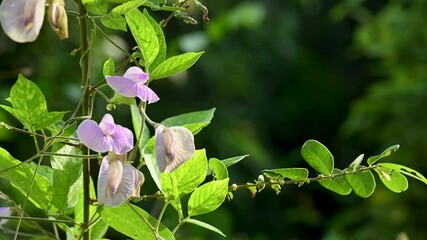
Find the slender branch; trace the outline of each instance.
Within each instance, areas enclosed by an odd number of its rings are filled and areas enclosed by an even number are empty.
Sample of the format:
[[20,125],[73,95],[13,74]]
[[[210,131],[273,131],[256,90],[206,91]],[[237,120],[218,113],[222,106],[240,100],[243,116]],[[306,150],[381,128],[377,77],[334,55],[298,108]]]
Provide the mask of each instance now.
[[326,179],[331,179],[347,175],[355,174],[361,172],[371,170],[379,167],[376,165],[366,167],[362,168],[352,171],[345,172],[337,174],[326,175],[322,175],[315,177],[305,179],[301,180],[271,180],[267,182],[257,183],[250,183],[238,185],[234,184],[233,185],[229,187],[229,191],[235,191],[241,189],[246,189],[252,187],[258,187],[262,185],[265,186],[278,185],[297,184],[301,184],[320,181]]
[[0,216],[0,219],[4,219],[19,220],[20,218],[25,221],[31,221],[42,222],[57,223],[72,224],[76,224],[76,223],[70,220],[64,220],[54,219],[56,220],[46,218],[30,217],[22,217],[22,218],[19,216]]
[[16,230],[14,238],[14,240],[16,240],[18,239],[19,231],[24,215],[24,210],[27,204],[32,188],[34,184],[36,175],[41,163],[41,160],[44,158],[41,156],[40,155],[38,163],[35,170],[34,171],[34,175],[33,175],[30,183],[23,203],[21,208],[22,210],[20,214],[19,219],[17,223]]
[[[82,72],[82,83],[83,91],[81,100],[82,114],[84,116],[89,116],[91,113],[91,104],[90,93],[89,89],[90,85],[90,48],[88,40],[87,13],[87,11],[81,0],[75,0],[78,6],[80,30],[81,44],[80,48],[81,54],[80,65]],[[90,240],[90,230],[88,227],[90,220],[90,177],[90,158],[88,158],[83,161],[83,190],[84,194],[83,201],[83,240]],[[82,153],[90,154],[89,150],[85,146]]]
[[186,221],[190,219],[190,216],[188,216],[185,218],[177,224],[177,225],[173,230],[171,233],[171,234],[168,238],[168,240],[172,239],[172,238],[180,227],[184,224],[186,223]]
[[136,213],[136,215],[141,218],[139,219],[141,219],[154,231],[155,228],[152,226],[150,222],[148,222],[148,220],[143,216],[135,209],[133,205],[128,202],[125,203]]
[[159,234],[159,229],[161,222],[161,221],[166,210],[168,205],[169,205],[169,201],[165,201],[165,202],[159,214],[155,227],[154,232],[155,236],[158,236]]

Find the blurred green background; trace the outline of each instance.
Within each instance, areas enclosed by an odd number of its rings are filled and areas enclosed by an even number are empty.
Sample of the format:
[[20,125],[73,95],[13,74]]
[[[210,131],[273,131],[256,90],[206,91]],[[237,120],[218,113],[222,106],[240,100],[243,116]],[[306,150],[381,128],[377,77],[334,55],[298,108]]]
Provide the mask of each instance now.
[[[196,65],[183,74],[155,82],[151,86],[162,99],[157,103],[149,106],[148,113],[153,120],[158,121],[174,115],[217,107],[213,123],[195,137],[197,148],[207,148],[208,157],[223,159],[238,155],[251,154],[248,158],[229,169],[232,183],[244,183],[256,179],[263,169],[285,167],[309,167],[300,157],[300,148],[307,139],[316,139],[326,145],[334,155],[336,167],[343,169],[361,153],[369,156],[377,154],[390,145],[401,144],[401,149],[390,157],[389,161],[409,166],[427,176],[427,5],[425,0],[390,0],[366,1],[362,0],[328,1],[290,0],[239,1],[233,0],[209,1],[202,1],[209,9],[211,23],[194,26],[173,19],[164,30],[167,38],[169,56],[187,51],[207,50]],[[247,191],[237,192],[232,200],[213,213],[199,217],[222,230],[231,239],[322,239],[326,240],[361,239],[427,239],[427,187],[419,181],[409,179],[409,191],[399,194],[391,193],[378,181],[376,192],[366,200],[353,195],[341,196],[329,191],[314,183],[300,187],[287,185],[279,196],[267,188],[252,199]],[[69,55],[79,44],[77,20],[69,16],[70,40],[59,41],[46,22],[36,42],[29,44],[15,44],[0,32],[0,102],[4,104],[18,73],[22,73],[38,84],[47,98],[49,110],[73,110],[80,95],[79,57]],[[98,82],[102,76],[102,64],[110,56],[118,63],[125,57],[101,36],[97,34],[92,51],[92,82]],[[0,146],[9,150],[16,158],[24,159],[34,154],[31,138],[0,129]],[[182,239],[221,239],[219,236],[193,226],[184,226],[176,236]],[[117,42],[128,49],[135,45],[128,33],[107,31]],[[131,127],[129,109],[120,105],[114,112],[119,123]],[[96,105],[95,119],[99,119],[106,112],[105,102],[100,98]],[[157,202],[140,203],[144,209],[154,214],[160,209]],[[16,120],[4,111],[0,111],[0,120],[19,127]],[[142,195],[156,192],[153,183],[149,178],[142,189]],[[189,8],[189,14],[201,20],[200,13],[194,8]],[[166,17],[165,13],[153,12],[152,16],[159,20]],[[121,239],[113,230],[108,235],[113,239]],[[75,7],[73,1],[66,1],[70,9]],[[169,210],[168,216],[175,218],[176,214]]]

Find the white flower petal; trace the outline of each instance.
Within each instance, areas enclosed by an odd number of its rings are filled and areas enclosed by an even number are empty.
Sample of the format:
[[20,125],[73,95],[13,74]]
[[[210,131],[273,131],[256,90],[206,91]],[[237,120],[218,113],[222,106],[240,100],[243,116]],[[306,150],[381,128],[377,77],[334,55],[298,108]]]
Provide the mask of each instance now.
[[13,40],[21,43],[34,41],[37,37],[39,33],[44,19],[45,9],[45,0],[3,0],[0,6],[0,20],[2,27],[7,35]]

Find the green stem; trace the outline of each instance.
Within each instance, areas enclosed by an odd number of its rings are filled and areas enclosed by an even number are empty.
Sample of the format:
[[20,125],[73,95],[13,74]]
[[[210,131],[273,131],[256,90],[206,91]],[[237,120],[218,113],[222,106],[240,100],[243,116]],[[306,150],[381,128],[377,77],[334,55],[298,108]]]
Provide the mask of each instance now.
[[21,208],[22,210],[19,217],[16,228],[15,237],[14,235],[14,240],[16,240],[18,239],[19,231],[25,213],[24,210],[27,204],[32,188],[34,184],[38,169],[39,169],[41,162],[43,158],[44,157],[40,156],[39,159],[38,163],[34,171],[34,175],[33,175],[27,192],[23,203]]
[[169,201],[165,201],[165,202],[159,214],[159,216],[156,223],[154,231],[155,236],[158,236],[160,224],[166,209],[167,209],[168,204],[169,206]]
[[180,227],[185,223],[186,223],[186,221],[190,219],[190,216],[188,216],[185,218],[177,224],[177,225],[173,230],[171,233],[171,234],[168,238],[168,240],[172,239],[172,238]]
[[[83,91],[81,100],[82,112],[82,116],[87,116],[91,113],[90,94],[90,51],[88,39],[87,15],[87,11],[81,0],[75,0],[78,6],[79,12],[79,17],[81,43],[80,50],[81,54],[80,65],[82,72],[82,83]],[[91,177],[90,172],[90,158],[88,158],[83,160],[83,190],[84,194],[83,201],[83,240],[90,240],[90,230],[88,227],[90,220],[90,181]],[[89,149],[84,148],[82,152],[88,155],[90,154]]]
[[374,165],[370,166],[359,169],[352,171],[345,172],[337,174],[325,175],[321,175],[317,177],[314,177],[301,180],[285,180],[287,181],[282,180],[278,181],[276,180],[272,180],[267,182],[257,183],[250,183],[239,185],[233,184],[233,185],[229,187],[229,191],[235,191],[240,189],[244,189],[252,187],[257,187],[261,185],[268,186],[275,185],[296,184],[302,184],[306,183],[315,182],[326,179],[334,179],[334,178],[343,176],[348,175],[355,174],[359,172],[368,171],[374,169],[378,167],[377,165]]

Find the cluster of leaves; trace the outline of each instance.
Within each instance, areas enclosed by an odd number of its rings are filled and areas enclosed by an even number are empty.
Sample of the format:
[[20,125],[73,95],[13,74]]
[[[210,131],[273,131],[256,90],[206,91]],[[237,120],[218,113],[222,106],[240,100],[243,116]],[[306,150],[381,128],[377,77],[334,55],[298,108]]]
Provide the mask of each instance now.
[[[356,195],[365,198],[371,196],[375,189],[376,183],[373,172],[377,173],[379,178],[384,185],[393,192],[399,193],[408,190],[408,181],[405,175],[414,178],[427,184],[427,179],[420,173],[408,167],[393,163],[376,163],[380,160],[388,156],[399,148],[399,145],[394,145],[384,150],[381,154],[369,157],[366,161],[367,166],[361,165],[364,158],[364,153],[357,157],[347,168],[343,169],[334,168],[334,157],[324,145],[315,140],[308,140],[303,146],[301,152],[302,156],[307,163],[318,173],[318,177],[309,178],[309,171],[304,168],[288,168],[264,170],[263,173],[270,181],[271,187],[280,193],[280,185],[293,183],[301,185],[308,182],[316,181],[325,188],[341,195],[349,195],[353,190]],[[286,177],[290,181],[283,181]]]

